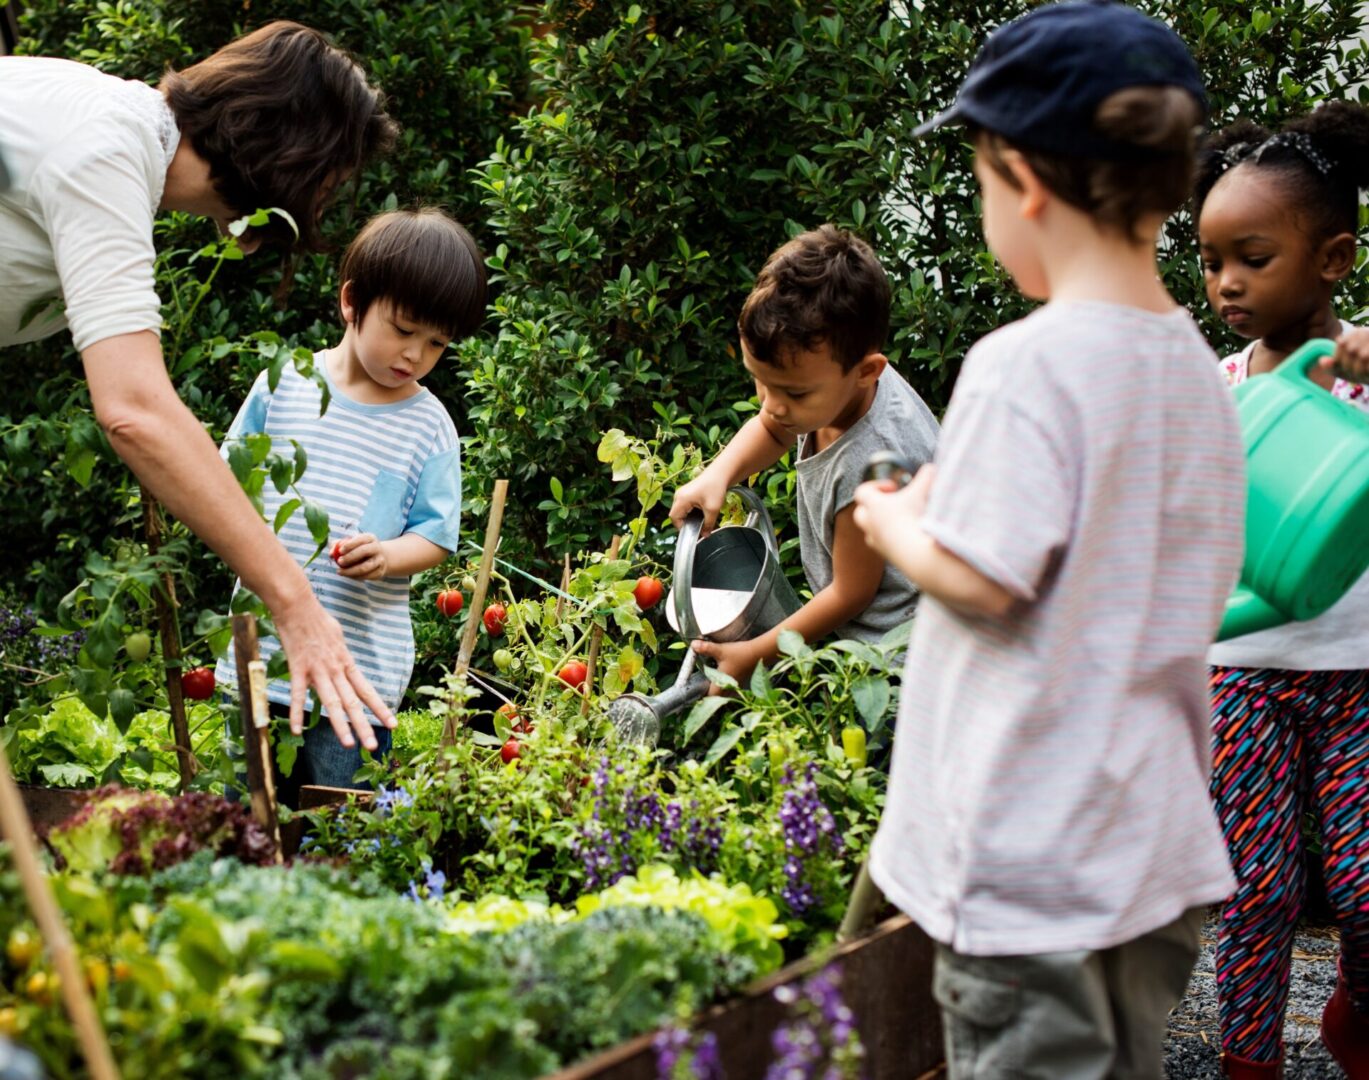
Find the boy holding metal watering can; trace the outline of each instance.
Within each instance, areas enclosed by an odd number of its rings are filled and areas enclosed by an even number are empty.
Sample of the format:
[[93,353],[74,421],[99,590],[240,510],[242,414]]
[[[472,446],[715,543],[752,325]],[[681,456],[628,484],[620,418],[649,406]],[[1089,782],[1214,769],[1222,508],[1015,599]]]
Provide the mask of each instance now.
[[754,380],[761,408],[702,473],[676,493],[669,515],[678,527],[692,510],[702,510],[704,533],[713,527],[730,486],[774,464],[796,447],[801,558],[814,598],[770,632],[742,642],[695,641],[693,648],[726,674],[745,680],[757,663],[778,657],[778,633],[791,628],[811,642],[833,633],[874,642],[912,616],[917,593],[906,577],[872,552],[853,520],[852,498],[872,453],[890,449],[916,467],[931,459],[939,428],[931,411],[880,351],[889,328],[890,285],[870,246],[848,233],[827,224],[795,238],[771,254],[742,310],[738,327],[743,364]]
[[1227,896],[1234,884],[1208,794],[1209,746],[1205,657],[1240,569],[1245,490],[1238,422],[1211,349],[1159,280],[1155,248],[1160,225],[1188,196],[1205,94],[1195,62],[1170,28],[1121,3],[1073,2],[1044,5],[991,34],[950,108],[923,130],[956,120],[970,127],[987,244],[1025,293],[1045,306],[977,342],[966,359],[947,412],[936,464],[899,491],[868,483],[856,495],[856,520],[874,549],[904,571],[924,594],[906,665],[888,799],[868,864],[876,885],[938,942],[933,991],[942,1009],[950,1076],[1160,1078],[1166,1013],[1180,1000],[1198,953],[1198,932],[1206,906]]

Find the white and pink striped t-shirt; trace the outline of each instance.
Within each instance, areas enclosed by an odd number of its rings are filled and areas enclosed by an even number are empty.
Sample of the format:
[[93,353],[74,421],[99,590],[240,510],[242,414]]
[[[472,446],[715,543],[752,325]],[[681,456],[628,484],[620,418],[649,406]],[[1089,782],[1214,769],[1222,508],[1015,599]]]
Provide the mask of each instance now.
[[1245,497],[1243,451],[1234,407],[1209,347],[1181,308],[1164,315],[1104,303],[1053,303],[981,340],[967,357],[944,421],[936,481],[922,526],[936,540],[1022,600],[1005,619],[967,618],[924,595],[905,670],[888,800],[872,851],[871,872],[885,894],[936,939],[964,954],[1000,955],[1108,948],[1172,922],[1187,908],[1224,898],[1235,886],[1208,796],[1209,710],[1205,655],[1240,569]]

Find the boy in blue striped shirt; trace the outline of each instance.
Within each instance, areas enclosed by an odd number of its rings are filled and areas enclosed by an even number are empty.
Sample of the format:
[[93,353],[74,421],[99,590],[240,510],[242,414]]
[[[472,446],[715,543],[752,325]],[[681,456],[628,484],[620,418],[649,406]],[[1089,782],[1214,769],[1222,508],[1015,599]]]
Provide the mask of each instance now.
[[[352,655],[387,705],[396,710],[413,670],[414,646],[409,614],[409,577],[439,564],[457,546],[461,493],[458,435],[445,406],[419,383],[435,366],[449,343],[473,333],[483,316],[487,288],[482,256],[467,230],[438,210],[388,212],[372,219],[348,247],[341,266],[340,311],[346,327],[341,343],[314,358],[331,391],[328,409],[320,416],[320,388],[287,366],[273,394],[262,372],[231,425],[224,446],[253,433],[269,433],[279,449],[293,439],[307,451],[308,468],[297,487],[329,512],[331,558],[314,560],[305,567],[316,596],[341,625]],[[355,743],[341,743],[328,723],[321,721],[309,729],[287,789],[303,784],[351,787],[362,757]],[[316,546],[301,514],[295,514],[280,531],[280,539],[302,565]],[[277,679],[267,687],[273,714],[288,715],[290,685]],[[268,484],[263,494],[268,521],[287,499]],[[379,757],[389,753],[392,733],[372,718]],[[236,684],[233,666],[221,660],[216,675],[220,683]],[[261,643],[266,660],[279,646],[274,640]]]

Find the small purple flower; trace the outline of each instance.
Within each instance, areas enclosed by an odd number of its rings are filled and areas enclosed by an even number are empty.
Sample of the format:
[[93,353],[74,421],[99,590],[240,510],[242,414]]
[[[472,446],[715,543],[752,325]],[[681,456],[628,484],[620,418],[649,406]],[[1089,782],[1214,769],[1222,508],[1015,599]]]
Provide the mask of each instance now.
[[817,892],[808,874],[809,860],[821,855],[820,849],[826,847],[830,856],[840,856],[844,849],[844,841],[837,829],[835,818],[821,800],[816,780],[817,766],[810,761],[801,780],[797,777],[792,766],[786,766],[781,781],[783,791],[778,815],[783,835],[786,858],[783,868],[785,883],[781,890],[781,898],[795,916],[802,916],[818,902]]
[[772,1033],[772,1048],[776,1056],[765,1074],[765,1080],[858,1080],[863,1076],[864,1050],[851,1011],[845,1004],[840,992],[840,973],[835,967],[828,967],[812,975],[800,985],[788,984],[775,989],[774,997],[790,1009],[790,1018]]
[[686,1029],[675,1026],[664,1028],[653,1040],[658,1080],[724,1080],[716,1036],[711,1032],[701,1033],[692,1039]]
[[444,871],[428,869],[424,879],[428,897],[435,900],[440,900],[444,897],[447,880]]

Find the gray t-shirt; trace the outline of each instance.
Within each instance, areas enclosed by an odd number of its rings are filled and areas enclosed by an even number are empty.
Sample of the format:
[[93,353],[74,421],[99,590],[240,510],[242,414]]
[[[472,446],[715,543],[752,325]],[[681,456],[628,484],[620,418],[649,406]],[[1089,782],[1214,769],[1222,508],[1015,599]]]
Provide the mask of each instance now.
[[[940,426],[922,399],[892,367],[886,367],[877,382],[875,398],[866,414],[832,444],[816,454],[811,453],[811,436],[800,436],[797,450],[798,496],[797,502],[802,564],[814,595],[833,580],[832,555],[834,518],[851,503],[871,455],[880,450],[892,450],[905,458],[914,469],[932,460]],[[918,590],[901,572],[886,564],[878,592],[867,610],[836,631],[837,636],[874,642],[912,616]]]

